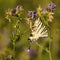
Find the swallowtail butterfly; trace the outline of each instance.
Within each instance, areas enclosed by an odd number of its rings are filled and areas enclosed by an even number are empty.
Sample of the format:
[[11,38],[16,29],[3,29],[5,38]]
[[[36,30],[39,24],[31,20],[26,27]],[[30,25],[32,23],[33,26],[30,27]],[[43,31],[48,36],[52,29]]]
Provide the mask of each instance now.
[[28,40],[32,42],[32,41],[36,41],[37,40],[41,37],[48,37],[48,33],[46,28],[42,22],[41,21],[39,17],[38,19],[35,20],[37,21],[35,21],[31,30],[31,33],[28,39]]

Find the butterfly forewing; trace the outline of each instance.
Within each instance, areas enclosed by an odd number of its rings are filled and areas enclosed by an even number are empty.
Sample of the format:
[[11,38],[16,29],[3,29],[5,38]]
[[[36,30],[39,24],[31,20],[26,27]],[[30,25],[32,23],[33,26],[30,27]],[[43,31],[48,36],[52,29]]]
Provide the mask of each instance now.
[[35,20],[33,27],[35,28],[32,28],[32,30],[31,34],[29,38],[29,40],[34,41],[38,40],[40,37],[48,37],[48,33],[46,28],[44,24],[43,24],[39,18],[37,20],[36,18],[36,22]]

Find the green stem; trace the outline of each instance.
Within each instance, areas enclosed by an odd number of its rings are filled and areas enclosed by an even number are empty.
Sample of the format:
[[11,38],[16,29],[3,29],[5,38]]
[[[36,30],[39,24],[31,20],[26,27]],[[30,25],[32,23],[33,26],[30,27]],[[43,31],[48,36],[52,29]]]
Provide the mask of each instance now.
[[49,52],[49,56],[50,60],[52,60],[51,52]]
[[[38,43],[35,41],[34,41],[37,45],[38,46],[46,51],[49,55],[50,60],[52,60],[51,54],[50,50],[49,51],[46,47],[46,49]],[[48,48],[50,49],[50,47]]]
[[13,49],[14,53],[13,60],[15,60],[15,41],[13,41]]
[[50,52],[51,48],[50,50],[51,44],[51,41],[49,39],[49,49],[50,53],[49,51],[49,56],[50,60],[52,60],[51,51]]
[[44,50],[48,53],[49,53],[49,51],[46,47],[46,49],[38,43],[35,41],[33,42],[37,43],[35,44]]

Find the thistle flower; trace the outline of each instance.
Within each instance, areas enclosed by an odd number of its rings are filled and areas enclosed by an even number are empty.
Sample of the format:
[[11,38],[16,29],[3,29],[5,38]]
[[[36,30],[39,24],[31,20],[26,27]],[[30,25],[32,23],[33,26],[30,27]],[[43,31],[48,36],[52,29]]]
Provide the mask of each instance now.
[[23,51],[24,50],[31,56],[35,54],[34,50],[32,49],[29,48],[31,47],[25,47],[27,46],[23,47]]
[[15,8],[18,9],[23,7],[19,5]]
[[47,14],[48,19],[46,19],[50,22],[52,22],[54,13],[52,12],[55,10],[56,6],[54,2],[53,2],[49,3],[49,5],[43,10],[43,14]]
[[5,13],[9,16],[18,16],[18,14],[20,14],[23,9],[22,6],[18,5],[18,6],[12,9],[7,9],[9,10]]
[[56,6],[54,2],[52,2],[47,6],[51,8],[51,9],[55,9],[56,7]]
[[34,28],[32,28],[32,31],[30,36],[28,40],[31,41],[35,41],[39,39],[41,37],[48,37],[48,33],[45,27],[42,23],[39,18],[35,21],[34,26]]
[[21,7],[19,4],[16,8],[16,14],[18,14],[22,11],[23,11],[22,5]]
[[12,11],[12,15],[13,17],[16,13],[16,8],[13,8]]
[[35,54],[34,50],[30,49],[27,50],[27,51],[30,56],[33,56]]
[[56,6],[54,2],[53,2],[49,3],[49,4],[44,10],[51,12],[53,12],[55,10]]
[[36,17],[36,11],[28,11],[28,16],[32,19]]

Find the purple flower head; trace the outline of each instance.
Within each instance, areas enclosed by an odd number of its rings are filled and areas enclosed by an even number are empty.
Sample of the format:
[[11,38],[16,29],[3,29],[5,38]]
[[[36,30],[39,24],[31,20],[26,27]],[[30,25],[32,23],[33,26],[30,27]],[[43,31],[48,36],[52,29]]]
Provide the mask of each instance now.
[[53,12],[55,10],[56,6],[54,2],[53,2],[49,3],[49,4],[43,11],[43,12],[50,11],[48,12]]
[[22,9],[22,6],[18,5],[16,8],[16,10],[21,9]]
[[36,17],[36,11],[28,11],[28,16],[32,19]]
[[33,12],[34,16],[35,18],[36,16],[36,11]]
[[31,56],[35,54],[34,50],[30,49],[28,49],[28,54]]
[[31,18],[32,12],[33,11],[28,11],[28,16],[30,16]]
[[53,12],[53,10],[52,9],[47,7],[47,8],[44,9],[43,12],[50,11],[48,12]]
[[20,8],[20,5],[19,5],[15,8]]
[[54,9],[56,8],[56,6],[54,2],[51,2],[48,6],[49,8]]
[[22,10],[22,6],[18,5],[17,7],[12,9],[11,12],[12,12],[12,16],[16,15],[16,12],[20,10],[18,9]]
[[51,2],[46,9],[50,12],[53,12],[55,10],[56,6],[54,2]]
[[36,11],[31,12],[35,15],[36,15]]
[[43,11],[44,15],[45,14],[47,10],[46,7]]
[[16,8],[12,9],[12,15],[15,15],[16,12]]
[[35,54],[34,50],[30,49],[30,47],[23,47],[23,51],[24,50],[31,56]]

